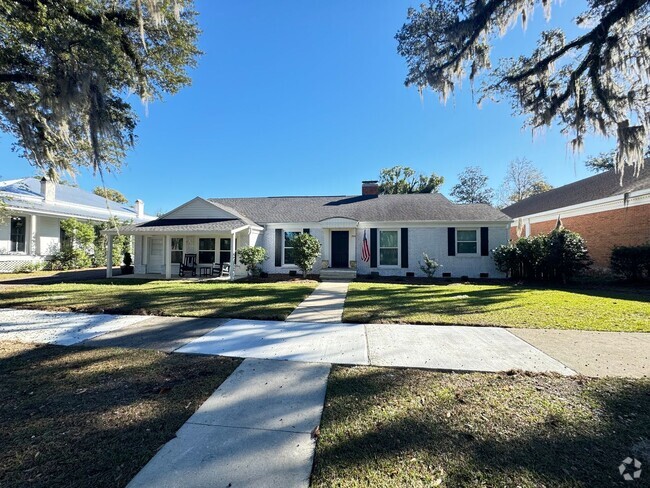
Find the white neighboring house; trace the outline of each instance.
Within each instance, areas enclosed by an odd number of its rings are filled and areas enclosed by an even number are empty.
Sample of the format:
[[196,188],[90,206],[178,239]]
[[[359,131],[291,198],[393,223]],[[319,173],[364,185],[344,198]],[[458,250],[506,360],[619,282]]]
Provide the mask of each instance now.
[[144,214],[144,203],[138,199],[133,207],[109,201],[104,198],[76,187],[58,184],[48,180],[31,177],[0,182],[0,200],[6,205],[6,214],[0,220],[0,272],[11,272],[22,265],[46,260],[60,250],[61,236],[60,221],[72,217],[79,220],[97,223],[109,221],[112,217],[122,220],[130,220],[137,223],[144,223],[156,217]]
[[[135,236],[135,275],[177,276],[187,254],[196,254],[200,276],[201,267],[208,274],[214,263],[230,263],[231,278],[246,276],[246,269],[236,260],[236,249],[251,245],[264,246],[270,258],[261,266],[265,272],[286,274],[299,271],[292,258],[291,238],[299,233],[307,232],[320,240],[323,254],[312,271],[324,278],[340,278],[374,274],[392,276],[424,276],[419,264],[424,252],[443,266],[437,276],[504,277],[495,267],[490,251],[499,245],[507,244],[511,218],[491,206],[482,204],[456,205],[440,194],[379,195],[377,181],[365,181],[362,186],[362,194],[353,196],[232,198],[205,199],[198,196],[156,220],[121,228],[119,233]],[[363,253],[365,236],[368,253]]]

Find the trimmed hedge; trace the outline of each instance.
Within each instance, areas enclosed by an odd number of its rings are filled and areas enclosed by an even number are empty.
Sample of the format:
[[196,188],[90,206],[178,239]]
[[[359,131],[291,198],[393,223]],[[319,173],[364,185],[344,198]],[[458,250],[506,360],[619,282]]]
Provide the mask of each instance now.
[[650,279],[650,243],[645,245],[635,246],[618,246],[613,248],[610,260],[610,268],[615,273],[623,276],[629,280],[633,280]]
[[511,278],[520,279],[546,281],[559,281],[566,282],[590,266],[592,262],[590,258],[584,241],[580,235],[563,228],[554,230],[547,234],[543,234],[518,239],[516,242],[500,246],[492,251],[496,266],[499,270],[508,274]]

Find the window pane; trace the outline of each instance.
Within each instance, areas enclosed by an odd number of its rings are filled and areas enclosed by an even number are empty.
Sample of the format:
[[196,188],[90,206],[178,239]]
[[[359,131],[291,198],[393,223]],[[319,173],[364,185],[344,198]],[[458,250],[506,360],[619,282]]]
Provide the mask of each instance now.
[[228,251],[221,251],[219,254],[219,263],[221,264],[225,263],[229,263],[231,258],[231,253]]
[[183,256],[183,252],[181,251],[172,251],[171,254],[171,262],[174,263],[182,263]]
[[284,245],[287,247],[292,247],[292,240],[300,234],[299,232],[285,232],[285,238]]
[[172,238],[171,241],[171,247],[172,251],[182,251],[183,249],[183,238]]
[[215,261],[215,252],[213,251],[200,251],[198,255],[199,261],[197,261],[201,264],[213,264]]
[[458,242],[457,245],[457,252],[459,253],[463,253],[476,254],[477,252],[477,243],[475,242]]
[[215,239],[209,238],[200,238],[199,241],[199,250],[215,250]]
[[11,252],[25,252],[26,217],[12,217],[11,220],[10,232],[11,246]]
[[285,248],[284,253],[284,263],[287,264],[295,264],[293,248]]
[[398,249],[380,249],[380,265],[398,265]]
[[476,241],[476,230],[458,230],[457,233],[457,240],[460,241]]
[[224,238],[220,239],[220,250],[223,251],[229,251],[231,248],[231,239],[229,238]]
[[398,235],[397,231],[380,231],[380,247],[398,247]]

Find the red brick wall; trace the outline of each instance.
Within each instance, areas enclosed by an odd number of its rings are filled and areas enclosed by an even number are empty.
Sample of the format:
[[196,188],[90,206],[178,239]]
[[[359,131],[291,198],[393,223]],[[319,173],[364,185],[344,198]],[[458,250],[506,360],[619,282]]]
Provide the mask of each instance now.
[[[605,268],[609,267],[609,261],[612,248],[617,245],[638,245],[650,241],[650,205],[641,205],[620,209],[573,217],[561,218],[564,227],[581,235],[584,239],[595,266]],[[530,234],[535,235],[549,232],[555,227],[557,220],[555,219],[531,224],[530,229]],[[511,239],[516,239],[516,226],[517,218],[511,228]]]

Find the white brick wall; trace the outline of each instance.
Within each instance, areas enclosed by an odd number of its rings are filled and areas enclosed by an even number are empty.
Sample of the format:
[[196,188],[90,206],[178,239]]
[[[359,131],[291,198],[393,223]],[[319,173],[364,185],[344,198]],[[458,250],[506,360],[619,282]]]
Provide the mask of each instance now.
[[[447,226],[415,227],[409,228],[409,268],[393,267],[379,267],[370,269],[370,263],[366,263],[361,260],[361,252],[364,229],[370,242],[370,227],[383,228],[375,225],[368,226],[364,225],[354,230],[349,230],[352,241],[352,233],[356,233],[356,252],[357,270],[360,275],[366,275],[375,270],[384,276],[405,276],[407,272],[413,272],[417,276],[426,276],[420,269],[418,261],[422,261],[422,254],[426,253],[441,264],[436,276],[441,277],[443,272],[450,272],[453,277],[467,276],[475,278],[479,277],[480,273],[488,273],[490,277],[500,278],[506,276],[497,270],[491,256],[466,256],[460,255],[448,256],[447,249]],[[322,245],[326,246],[330,240],[324,238],[327,231],[319,228],[317,224],[307,224],[296,226],[287,224],[286,226],[268,226],[258,239],[257,245],[261,245],[267,249],[269,258],[263,265],[264,271],[271,273],[285,274],[296,267],[292,266],[275,267],[275,228],[293,231],[300,231],[304,228],[310,228],[310,233],[319,239]],[[508,237],[508,229],[506,224],[488,226],[489,247],[490,251],[499,245],[507,243]],[[322,259],[326,259],[330,253],[324,247],[323,252],[324,257],[319,258],[314,269],[314,273],[319,273]],[[478,247],[480,251],[480,224],[475,225],[463,226],[461,228],[476,228],[479,238]],[[404,227],[404,223],[398,223],[384,228],[397,229]],[[355,256],[351,254],[349,259],[354,260]]]
[[[362,275],[376,271],[385,276],[405,276],[407,272],[414,272],[416,276],[427,276],[421,271],[418,261],[422,261],[422,254],[425,253],[443,266],[438,271],[435,277],[441,277],[443,272],[450,272],[454,278],[465,275],[471,277],[479,277],[480,273],[489,273],[490,277],[500,278],[506,276],[496,269],[492,256],[464,256],[460,255],[448,256],[447,247],[447,227],[421,227],[409,228],[408,238],[409,250],[409,268],[384,267],[370,268],[370,264],[360,260],[364,228],[370,245],[370,227],[364,227],[357,230],[358,240],[357,238],[358,273]],[[493,249],[499,245],[507,243],[507,227],[489,227],[488,235],[489,241],[489,250]],[[480,240],[480,232],[477,226],[477,231]],[[480,250],[480,241],[478,245]]]

